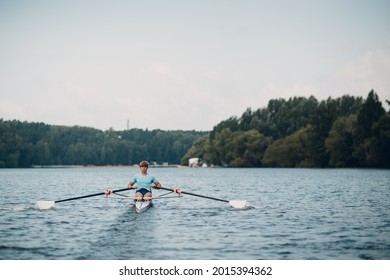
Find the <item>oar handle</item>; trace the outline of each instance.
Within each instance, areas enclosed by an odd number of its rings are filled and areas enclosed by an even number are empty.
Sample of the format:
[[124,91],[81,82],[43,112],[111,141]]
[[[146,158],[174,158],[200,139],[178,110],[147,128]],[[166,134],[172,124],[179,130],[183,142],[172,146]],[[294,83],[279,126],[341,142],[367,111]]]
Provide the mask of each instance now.
[[[198,197],[214,200],[224,202],[230,203],[228,202],[230,201],[226,200],[213,197],[211,197],[203,195],[191,193],[183,191],[180,192],[183,194],[185,194]],[[157,188],[161,189],[174,192],[176,190],[168,188],[160,186],[160,187]]]
[[[96,196],[98,196],[106,194],[106,192],[101,192],[99,193],[98,193],[87,195],[76,197],[64,199],[58,200],[54,202],[57,203],[68,201],[80,199]],[[128,188],[122,188],[124,189],[113,190],[112,193],[114,193],[126,191],[131,190]]]

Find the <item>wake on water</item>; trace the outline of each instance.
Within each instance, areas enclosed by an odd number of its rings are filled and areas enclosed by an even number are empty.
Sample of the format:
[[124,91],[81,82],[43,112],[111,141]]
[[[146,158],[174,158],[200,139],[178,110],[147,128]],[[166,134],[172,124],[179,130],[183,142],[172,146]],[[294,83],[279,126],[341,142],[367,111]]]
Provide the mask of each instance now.
[[20,212],[34,210],[40,210],[33,205],[16,205],[18,206],[8,207],[0,206],[0,211],[2,211],[7,212],[5,211],[12,212]]
[[[0,205],[0,213],[1,211],[8,212],[20,212],[34,210],[42,211],[43,210],[48,210],[46,209],[41,209],[35,204],[31,205],[19,205],[11,206],[11,205],[7,207],[7,205]],[[233,211],[238,211],[254,209],[260,209],[261,207],[253,205],[247,204],[246,206],[242,208],[226,207],[227,211],[228,210]],[[210,207],[213,208],[220,209],[225,208],[225,207],[219,206],[213,206],[215,207]],[[199,206],[194,205],[193,208],[199,208]],[[191,208],[191,206],[187,205],[186,208]]]

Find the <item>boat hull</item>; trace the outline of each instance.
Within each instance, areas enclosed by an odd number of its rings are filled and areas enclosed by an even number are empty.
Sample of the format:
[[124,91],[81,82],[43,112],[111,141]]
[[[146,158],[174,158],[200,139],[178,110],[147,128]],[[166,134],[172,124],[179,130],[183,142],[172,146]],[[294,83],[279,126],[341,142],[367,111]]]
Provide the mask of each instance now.
[[144,200],[140,201],[136,201],[134,202],[135,210],[137,213],[141,213],[144,212],[149,209],[152,205],[152,200]]

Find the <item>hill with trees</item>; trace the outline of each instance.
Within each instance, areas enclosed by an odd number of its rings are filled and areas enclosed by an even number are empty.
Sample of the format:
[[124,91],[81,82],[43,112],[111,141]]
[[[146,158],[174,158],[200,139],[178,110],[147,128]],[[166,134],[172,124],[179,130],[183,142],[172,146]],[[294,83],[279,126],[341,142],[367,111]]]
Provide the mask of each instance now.
[[370,90],[366,99],[345,95],[339,98],[319,101],[314,97],[295,97],[288,99],[271,99],[267,107],[253,110],[249,108],[239,117],[231,117],[219,123],[209,132],[185,131],[170,131],[133,129],[122,131],[109,130],[105,131],[92,128],[75,126],[69,127],[0,119],[0,167],[11,168],[56,165],[94,165],[98,166],[113,165],[132,165],[146,159],[152,162],[188,165],[188,158],[200,158],[199,163],[211,166],[240,167],[369,167],[390,168],[390,112],[386,112],[376,93]]
[[267,107],[252,111],[249,107],[239,118],[232,117],[217,124],[210,133],[197,140],[182,160],[182,164],[192,157],[199,157],[204,164],[232,167],[382,167],[386,168],[390,167],[390,113],[386,112],[375,91],[370,91],[366,99],[345,95],[336,99],[329,98],[324,101],[319,101],[313,97],[296,97],[288,99],[276,99],[270,100]]

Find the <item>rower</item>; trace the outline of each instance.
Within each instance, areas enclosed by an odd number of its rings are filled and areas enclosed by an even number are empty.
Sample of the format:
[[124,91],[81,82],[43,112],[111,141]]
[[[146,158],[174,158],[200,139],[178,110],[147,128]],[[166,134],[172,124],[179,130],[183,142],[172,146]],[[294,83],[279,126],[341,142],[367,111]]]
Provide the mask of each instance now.
[[151,191],[152,186],[156,187],[157,188],[161,187],[161,185],[153,175],[149,174],[148,173],[149,163],[146,161],[141,161],[139,164],[140,169],[140,173],[134,175],[130,182],[128,184],[128,188],[132,188],[136,189],[135,198],[136,201],[149,200],[151,199],[152,195],[152,189]]

